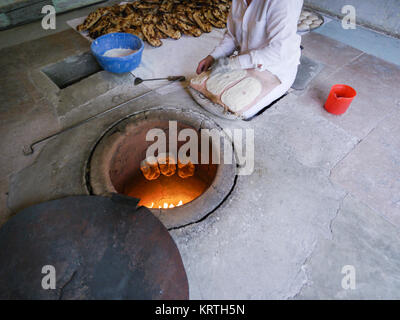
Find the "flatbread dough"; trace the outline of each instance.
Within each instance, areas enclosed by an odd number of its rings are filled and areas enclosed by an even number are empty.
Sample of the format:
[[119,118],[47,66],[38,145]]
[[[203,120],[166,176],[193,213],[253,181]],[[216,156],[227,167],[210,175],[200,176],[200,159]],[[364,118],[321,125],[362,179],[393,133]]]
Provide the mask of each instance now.
[[246,70],[244,70],[240,69],[225,73],[218,73],[215,75],[209,78],[206,83],[206,87],[209,92],[217,96],[218,96],[229,86],[242,79],[247,75]]
[[140,169],[147,180],[153,180],[158,179],[159,175],[160,177],[160,172],[156,158],[152,157],[148,157],[140,163]]
[[309,25],[302,23],[298,25],[298,30],[301,31],[305,31],[309,30]]
[[221,97],[221,101],[227,106],[234,112],[238,112],[253,102],[258,96],[262,90],[262,85],[260,81],[255,78],[251,77],[247,77],[235,85],[224,92]]
[[162,153],[164,154],[160,154],[157,158],[158,163],[161,174],[168,177],[174,175],[176,171],[176,162],[177,164],[175,157],[170,154],[168,154]]
[[300,32],[304,32],[309,31],[318,27],[322,25],[325,22],[321,18],[317,13],[315,13],[307,11],[302,11],[298,23],[298,31]]
[[313,21],[313,24],[317,24],[320,25],[324,22],[323,21],[322,19],[317,19]]
[[183,179],[185,179],[194,175],[195,171],[195,165],[191,162],[190,161],[187,163],[186,164],[182,163],[178,160],[178,175]]
[[311,23],[310,27],[309,25],[310,29],[316,28],[320,26],[320,24],[313,23],[312,25]]

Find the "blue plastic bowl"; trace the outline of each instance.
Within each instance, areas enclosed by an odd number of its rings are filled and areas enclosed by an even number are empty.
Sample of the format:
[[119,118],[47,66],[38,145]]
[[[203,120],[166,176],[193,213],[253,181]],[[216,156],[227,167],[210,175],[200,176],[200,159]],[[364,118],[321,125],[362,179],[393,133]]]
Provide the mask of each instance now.
[[[104,70],[115,73],[124,73],[132,71],[140,65],[144,44],[140,38],[134,35],[127,33],[112,33],[101,36],[91,43],[91,51]],[[111,49],[115,49],[117,48],[139,50],[134,53],[123,57],[109,57],[103,56],[105,52]]]

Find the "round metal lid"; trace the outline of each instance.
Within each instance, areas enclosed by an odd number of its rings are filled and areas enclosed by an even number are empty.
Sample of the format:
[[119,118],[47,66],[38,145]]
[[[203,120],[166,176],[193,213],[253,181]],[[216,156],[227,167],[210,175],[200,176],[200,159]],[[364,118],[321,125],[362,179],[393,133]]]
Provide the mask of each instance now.
[[[74,196],[43,203],[24,209],[0,228],[0,299],[188,299],[188,282],[180,254],[173,240],[164,226],[149,210],[143,207],[137,208],[138,199],[115,195],[110,198],[97,196]],[[56,289],[48,288],[51,283],[54,269]]]

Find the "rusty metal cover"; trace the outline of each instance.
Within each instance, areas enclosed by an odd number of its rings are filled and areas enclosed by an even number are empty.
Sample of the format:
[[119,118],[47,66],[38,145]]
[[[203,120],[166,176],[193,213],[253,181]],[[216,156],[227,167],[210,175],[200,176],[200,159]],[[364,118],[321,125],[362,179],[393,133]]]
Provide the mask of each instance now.
[[[164,226],[149,210],[143,207],[137,208],[138,199],[115,195],[110,198],[95,196],[75,196],[38,204],[23,210],[7,222],[0,230],[0,299],[188,299],[188,282],[180,254],[173,240]],[[54,266],[56,273],[56,289],[42,289],[42,278],[50,274],[46,271],[43,275],[42,268],[47,265]]]

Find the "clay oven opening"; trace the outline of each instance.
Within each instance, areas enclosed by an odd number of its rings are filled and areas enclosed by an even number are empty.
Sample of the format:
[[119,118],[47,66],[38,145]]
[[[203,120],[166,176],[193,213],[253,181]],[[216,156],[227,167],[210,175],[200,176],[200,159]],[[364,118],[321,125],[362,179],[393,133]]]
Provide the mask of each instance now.
[[[171,150],[169,144],[170,132],[169,121],[163,120],[152,120],[143,122],[127,130],[124,137],[124,142],[120,144],[112,158],[110,166],[110,179],[117,192],[123,194],[140,199],[139,205],[145,206],[149,208],[170,209],[186,204],[197,198],[205,192],[211,185],[215,177],[217,170],[217,164],[212,164],[210,159],[209,164],[195,164],[187,163],[186,165],[177,160],[173,155],[169,155]],[[165,156],[157,153],[157,158],[147,164],[149,171],[154,171],[157,175],[150,178],[141,170],[140,166],[147,166],[142,162],[146,161],[146,151],[155,142],[150,142],[146,141],[146,135],[149,131],[155,128],[160,129],[165,132],[167,148]],[[184,129],[196,129],[188,125],[181,122],[177,122],[177,131],[178,135]],[[177,149],[179,150],[187,141],[177,141]],[[192,166],[194,171],[189,174],[185,173],[187,166]],[[211,143],[208,143],[209,153],[211,158],[212,147]],[[198,159],[201,159],[201,150],[198,150]],[[200,136],[199,134],[198,145],[201,146]]]
[[[102,195],[114,192],[140,199],[139,205],[148,207],[168,228],[180,226],[198,221],[211,212],[222,202],[232,189],[235,181],[235,166],[234,159],[228,164],[221,162],[215,163],[215,156],[223,154],[224,142],[204,138],[200,132],[204,129],[212,130],[220,128],[212,120],[199,113],[185,111],[181,109],[164,107],[138,113],[120,121],[104,134],[94,149],[92,156],[88,163],[89,175],[88,183],[94,194]],[[153,139],[145,139],[151,129],[157,133],[164,132],[166,149],[161,153],[157,147],[153,157],[148,157],[148,149],[155,145],[161,137],[155,134]],[[190,155],[190,151],[184,148],[191,139],[196,142],[197,161],[189,162],[180,154]],[[192,133],[191,137],[187,136],[188,131]],[[181,133],[184,138],[179,137]]]

